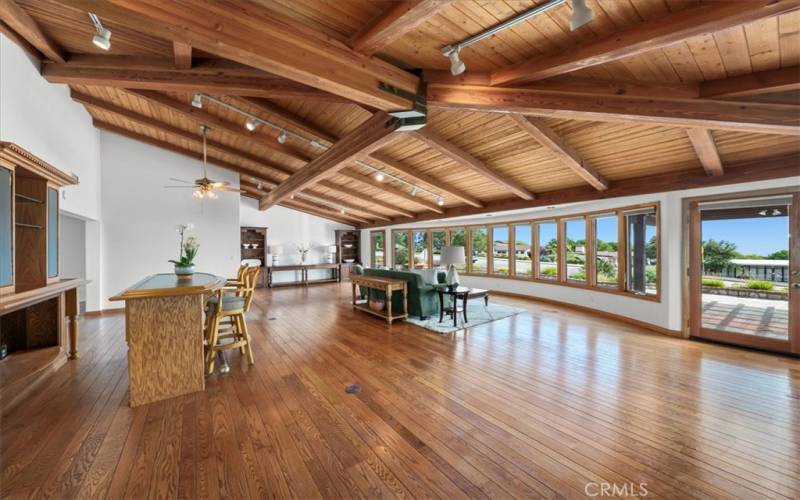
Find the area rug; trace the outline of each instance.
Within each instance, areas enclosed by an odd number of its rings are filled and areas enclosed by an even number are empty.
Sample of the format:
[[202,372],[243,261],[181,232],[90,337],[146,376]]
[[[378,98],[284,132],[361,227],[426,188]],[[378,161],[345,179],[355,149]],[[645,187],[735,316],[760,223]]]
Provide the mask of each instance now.
[[442,334],[449,333],[509,317],[524,312],[524,309],[517,308],[506,304],[490,302],[488,306],[484,306],[483,300],[476,300],[467,302],[467,312],[468,322],[464,324],[463,317],[463,313],[459,311],[456,326],[453,325],[452,317],[445,315],[440,324],[438,314],[429,318],[424,320],[414,317],[409,317],[408,322],[420,327]]

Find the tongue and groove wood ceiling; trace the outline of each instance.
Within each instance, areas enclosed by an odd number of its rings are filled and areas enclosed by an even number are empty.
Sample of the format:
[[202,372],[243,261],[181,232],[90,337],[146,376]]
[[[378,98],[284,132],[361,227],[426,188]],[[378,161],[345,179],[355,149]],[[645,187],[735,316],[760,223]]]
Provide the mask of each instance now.
[[[79,0],[0,0],[0,29],[43,61],[42,73],[50,82],[69,84],[74,99],[85,106],[97,127],[197,158],[203,149],[198,125],[209,124],[209,161],[240,172],[243,195],[261,199],[263,207],[279,204],[362,227],[763,178],[785,177],[800,172],[800,0],[716,2],[687,0],[587,0],[595,19],[572,33],[569,29],[570,4],[561,5],[460,51],[468,71],[453,78],[441,50],[544,2],[537,0],[409,0],[402,2],[303,0],[268,0],[215,2],[116,0],[101,3]],[[377,89],[380,80],[407,91],[428,93],[428,124],[420,132],[372,132],[369,120],[376,114],[410,108],[410,100]],[[247,132],[244,116],[206,99],[201,110],[190,106],[194,92],[204,92],[331,148],[327,152],[291,137],[280,145],[277,131],[265,126]],[[86,14],[91,8],[112,32],[110,52],[91,44],[94,29]],[[408,182],[374,180],[374,171],[353,161],[359,158]],[[409,184],[422,188],[412,197]]]

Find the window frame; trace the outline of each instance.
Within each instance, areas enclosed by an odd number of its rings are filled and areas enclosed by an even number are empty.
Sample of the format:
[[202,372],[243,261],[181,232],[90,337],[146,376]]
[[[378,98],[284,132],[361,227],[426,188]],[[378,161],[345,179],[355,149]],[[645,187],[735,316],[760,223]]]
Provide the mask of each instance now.
[[388,267],[387,262],[386,235],[386,230],[374,230],[370,232],[370,263],[372,266],[376,266],[376,256],[375,237],[379,235],[383,237],[383,262],[381,265],[384,267]]
[[[508,279],[572,287],[620,295],[641,300],[661,302],[662,272],[661,225],[661,203],[657,201],[648,203],[610,208],[601,210],[527,219],[514,219],[490,224],[484,223],[447,226],[439,226],[421,229],[403,228],[392,231],[392,270],[395,265],[395,255],[394,236],[395,232],[408,232],[409,247],[413,244],[412,231],[428,231],[429,264],[432,268],[432,231],[445,231],[446,246],[452,245],[452,231],[464,230],[465,236],[466,269],[458,272],[464,275],[498,279]],[[627,226],[624,213],[649,208],[655,210],[656,246],[656,293],[651,295],[642,295],[625,290],[627,280]],[[618,269],[616,286],[598,286],[596,279],[595,259],[596,241],[594,222],[596,217],[617,216]],[[585,281],[569,281],[566,275],[566,221],[580,218],[584,219],[585,233],[586,260],[585,271],[587,276]],[[559,259],[556,279],[549,279],[540,277],[539,260],[539,227],[540,223],[556,223],[558,249],[557,254]],[[509,247],[509,274],[495,274],[493,268],[493,227],[508,227],[508,240],[514,243],[514,252]],[[531,232],[531,276],[521,276],[516,274],[516,242],[515,229],[516,225],[529,225]],[[487,233],[487,262],[485,271],[474,271],[472,267],[473,229],[485,229]]]

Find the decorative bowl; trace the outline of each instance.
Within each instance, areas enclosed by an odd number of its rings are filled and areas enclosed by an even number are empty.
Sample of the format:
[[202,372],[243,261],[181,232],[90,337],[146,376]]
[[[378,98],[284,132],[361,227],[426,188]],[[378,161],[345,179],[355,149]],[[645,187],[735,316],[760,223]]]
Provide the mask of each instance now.
[[250,248],[250,244],[248,243],[244,243],[243,246],[245,249],[249,249]]
[[377,312],[382,311],[385,307],[385,301],[380,299],[370,299],[368,305],[368,307],[372,310]]
[[250,246],[254,249],[258,248],[259,246],[259,244],[257,243],[250,244],[252,245]]
[[354,263],[355,261],[355,259],[344,259],[344,262],[347,263]]

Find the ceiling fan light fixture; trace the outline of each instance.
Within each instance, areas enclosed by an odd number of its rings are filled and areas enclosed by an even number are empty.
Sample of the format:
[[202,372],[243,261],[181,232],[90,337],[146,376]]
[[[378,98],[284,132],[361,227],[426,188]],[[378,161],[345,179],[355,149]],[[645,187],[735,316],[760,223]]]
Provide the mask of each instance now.
[[198,190],[193,191],[193,196],[196,198],[200,199],[204,198],[204,194],[203,191],[198,189]]
[[255,131],[259,124],[256,120],[252,119],[251,119],[247,121],[246,120],[245,127],[246,129],[251,132]]
[[281,144],[283,144],[287,141],[288,137],[285,130],[282,130],[280,135],[277,138],[277,142]]
[[200,109],[202,109],[203,105],[202,100],[202,95],[198,93],[194,95],[191,103],[193,107]]
[[573,31],[590,22],[593,18],[593,12],[586,4],[586,0],[571,0],[572,6],[572,12],[570,20],[570,29]]

